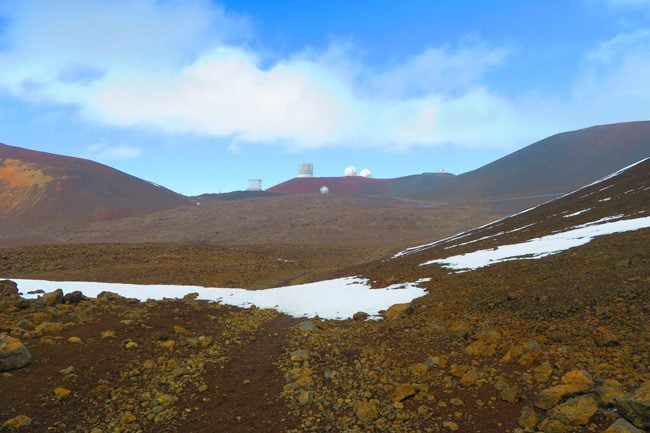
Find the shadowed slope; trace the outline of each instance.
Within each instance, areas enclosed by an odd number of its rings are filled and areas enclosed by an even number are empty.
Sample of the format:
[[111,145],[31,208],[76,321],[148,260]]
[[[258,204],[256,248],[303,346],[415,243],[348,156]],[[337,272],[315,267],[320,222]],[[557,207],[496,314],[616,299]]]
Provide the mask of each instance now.
[[570,191],[650,155],[650,121],[604,125],[558,134],[533,144],[478,169],[458,176],[450,182],[440,185],[433,185],[412,193],[411,198],[460,202],[473,202],[477,201],[492,202],[499,206],[514,210],[518,210]]

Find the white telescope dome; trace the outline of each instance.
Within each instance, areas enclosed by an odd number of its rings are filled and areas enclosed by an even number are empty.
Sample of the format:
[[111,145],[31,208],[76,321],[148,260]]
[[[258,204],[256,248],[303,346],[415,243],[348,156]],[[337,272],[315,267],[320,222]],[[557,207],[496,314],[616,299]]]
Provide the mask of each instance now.
[[323,194],[328,194],[329,192],[329,188],[326,186],[322,186],[320,189],[320,193]]
[[370,170],[366,168],[365,168],[361,170],[359,175],[366,178],[371,178],[372,176],[372,174]]
[[349,166],[345,168],[344,173],[345,176],[355,176],[357,172],[356,173],[356,168],[352,166]]

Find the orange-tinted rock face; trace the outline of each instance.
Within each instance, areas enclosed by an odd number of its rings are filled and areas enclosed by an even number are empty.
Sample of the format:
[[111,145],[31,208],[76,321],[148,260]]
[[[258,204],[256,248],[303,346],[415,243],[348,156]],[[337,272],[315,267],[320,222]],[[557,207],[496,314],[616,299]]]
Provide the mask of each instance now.
[[42,188],[53,181],[53,177],[48,175],[35,164],[28,163],[15,159],[8,158],[0,163],[0,181],[4,182],[11,188],[26,188],[35,187]]
[[0,144],[0,201],[3,205],[0,211],[0,224],[6,228],[33,228],[46,226],[77,225],[159,211],[181,206],[189,203],[188,199],[171,191],[97,163],[91,161],[23,149]]

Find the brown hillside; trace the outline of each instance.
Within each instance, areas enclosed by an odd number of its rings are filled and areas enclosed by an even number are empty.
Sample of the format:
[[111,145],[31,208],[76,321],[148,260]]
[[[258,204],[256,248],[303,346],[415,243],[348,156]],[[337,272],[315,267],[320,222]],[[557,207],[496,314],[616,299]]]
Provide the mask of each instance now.
[[432,185],[414,192],[410,197],[424,200],[445,201],[460,203],[481,201],[493,207],[513,211],[520,210],[568,192],[637,161],[650,156],[650,121],[604,125],[558,134],[540,141],[475,170],[458,176],[451,181],[441,185]]
[[31,150],[0,144],[0,225],[4,230],[23,229],[38,227],[71,225],[110,220],[182,206],[188,202],[186,198],[169,190],[92,161]]

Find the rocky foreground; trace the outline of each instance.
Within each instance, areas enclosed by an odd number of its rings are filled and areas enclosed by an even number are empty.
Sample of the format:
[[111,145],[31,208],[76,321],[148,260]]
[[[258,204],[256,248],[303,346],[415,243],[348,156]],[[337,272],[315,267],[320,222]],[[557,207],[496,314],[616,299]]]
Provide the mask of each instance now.
[[361,313],[347,321],[296,320],[267,309],[242,310],[199,301],[190,295],[180,300],[137,302],[107,292],[92,300],[78,294],[48,293],[33,301],[19,297],[18,288],[9,281],[1,282],[0,338],[2,429],[29,432],[368,432],[638,432],[650,428],[650,271],[646,237],[628,233],[595,240],[589,246],[538,261],[510,262],[465,274],[450,274],[439,267],[414,270],[403,262],[383,262],[364,269],[381,286],[408,278],[430,276],[429,295],[410,304],[390,307],[382,321],[370,321]]

